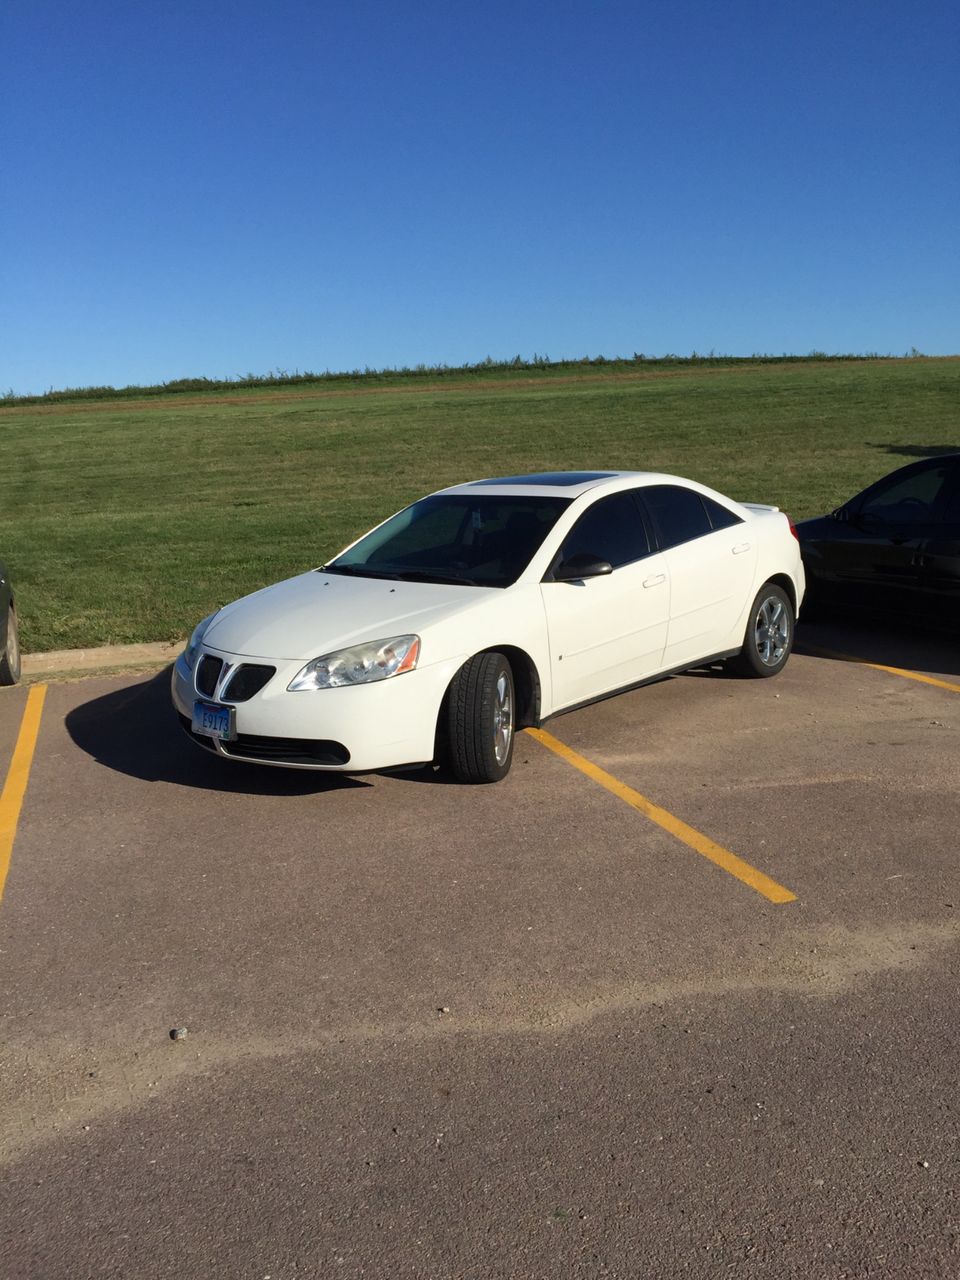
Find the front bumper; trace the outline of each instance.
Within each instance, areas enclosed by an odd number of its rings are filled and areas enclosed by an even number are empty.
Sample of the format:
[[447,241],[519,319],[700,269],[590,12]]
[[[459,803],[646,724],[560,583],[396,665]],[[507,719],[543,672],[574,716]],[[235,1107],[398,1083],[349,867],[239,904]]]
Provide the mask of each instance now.
[[[188,733],[201,745],[225,758],[282,767],[317,769],[338,772],[362,772],[428,762],[434,758],[439,711],[446,691],[463,658],[438,663],[368,685],[291,693],[286,687],[303,666],[303,660],[288,661],[231,654],[204,646],[191,672],[180,655],[174,666],[171,679],[172,702]],[[205,653],[231,664],[266,662],[276,666],[276,674],[249,700],[235,703],[225,698],[220,705],[233,706],[237,736],[236,742],[195,735],[188,729],[196,700],[217,701],[197,690],[194,676]]]

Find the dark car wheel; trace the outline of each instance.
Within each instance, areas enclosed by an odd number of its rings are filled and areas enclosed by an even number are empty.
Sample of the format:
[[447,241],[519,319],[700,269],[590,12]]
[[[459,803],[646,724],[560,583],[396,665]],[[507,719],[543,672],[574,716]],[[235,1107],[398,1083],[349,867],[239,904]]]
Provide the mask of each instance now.
[[459,671],[451,684],[447,704],[447,731],[449,764],[456,779],[468,783],[496,783],[507,775],[511,766],[514,742],[515,718],[515,689],[510,663],[504,655],[496,652],[486,652],[473,656]]
[[740,675],[764,678],[778,674],[786,664],[793,646],[794,632],[794,610],[789,596],[779,587],[767,582],[759,591],[751,607],[742,651],[730,661],[730,668]]
[[8,612],[5,640],[3,651],[0,655],[0,685],[14,685],[19,681],[21,672],[21,663],[16,612],[12,604]]

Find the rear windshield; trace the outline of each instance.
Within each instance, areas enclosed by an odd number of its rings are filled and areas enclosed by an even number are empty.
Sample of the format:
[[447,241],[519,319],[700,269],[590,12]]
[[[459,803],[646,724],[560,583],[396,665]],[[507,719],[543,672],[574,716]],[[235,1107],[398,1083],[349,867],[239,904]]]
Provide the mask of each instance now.
[[571,499],[552,496],[491,496],[472,494],[432,495],[398,513],[324,568],[328,572],[416,581],[451,582],[500,588],[515,583]]

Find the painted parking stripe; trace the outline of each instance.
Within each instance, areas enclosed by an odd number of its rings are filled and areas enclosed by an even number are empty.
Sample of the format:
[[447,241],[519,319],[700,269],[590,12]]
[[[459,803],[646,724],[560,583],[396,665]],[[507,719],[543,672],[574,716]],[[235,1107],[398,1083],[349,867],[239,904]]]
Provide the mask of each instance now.
[[527,729],[527,733],[548,749],[658,825],[690,848],[774,903],[780,904],[796,901],[795,894],[714,841],[637,792],[542,729]]
[[808,652],[815,655],[835,660],[866,666],[879,671],[909,679],[960,694],[960,684],[950,682],[912,670],[876,663],[860,657],[810,644],[804,643],[801,652]]
[[47,686],[37,684],[29,690],[20,728],[6,780],[0,798],[0,898],[1,900],[10,863],[19,818],[36,746]]

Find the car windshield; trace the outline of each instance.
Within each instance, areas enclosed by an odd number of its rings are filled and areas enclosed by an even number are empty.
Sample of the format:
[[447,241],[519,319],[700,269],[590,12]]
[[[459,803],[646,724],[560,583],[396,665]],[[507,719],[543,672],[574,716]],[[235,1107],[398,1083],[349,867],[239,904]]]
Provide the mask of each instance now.
[[516,581],[570,500],[562,497],[477,495],[473,492],[426,497],[394,516],[323,568],[328,572],[414,581],[445,582],[487,587],[505,587]]

